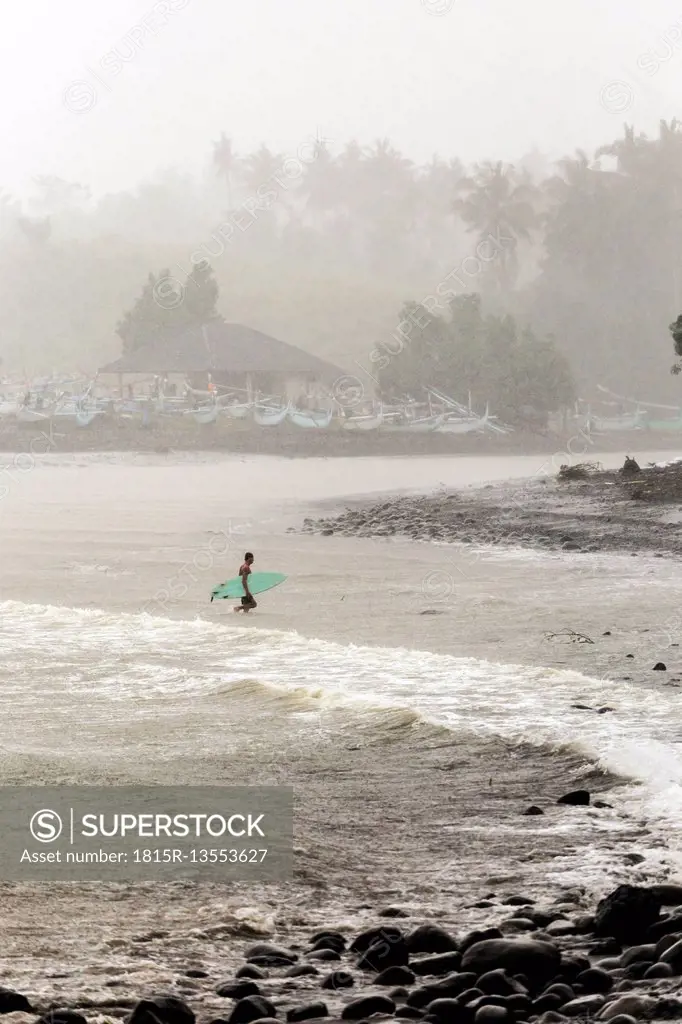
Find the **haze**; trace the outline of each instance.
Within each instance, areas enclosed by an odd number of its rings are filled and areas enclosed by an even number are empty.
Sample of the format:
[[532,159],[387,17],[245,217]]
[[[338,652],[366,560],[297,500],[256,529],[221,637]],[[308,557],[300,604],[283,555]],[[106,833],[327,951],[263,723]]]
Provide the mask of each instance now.
[[[419,0],[344,0],[338,3],[271,0],[168,0],[177,10],[140,40],[136,54],[117,75],[104,71],[99,62],[153,10],[153,0],[123,0],[111,5],[86,0],[27,0],[8,11],[9,26],[0,42],[2,183],[16,192],[34,175],[51,174],[86,182],[95,193],[126,188],[165,165],[196,169],[203,163],[210,140],[226,130],[243,151],[265,142],[276,150],[290,151],[317,126],[328,139],[366,143],[386,135],[413,160],[426,160],[436,151],[468,161],[491,158],[513,160],[536,145],[551,156],[594,147],[620,128],[624,112],[609,112],[600,102],[600,90],[612,80],[628,82],[635,95],[626,115],[644,131],[675,115],[681,80],[678,56],[651,77],[637,68],[637,57],[655,46],[682,14],[675,0],[617,4],[610,0],[457,0],[443,16],[430,15]],[[79,114],[64,106],[65,89],[83,79],[98,91],[96,106]],[[451,0],[430,0],[436,11]]]
[[[1,128],[5,144],[0,172],[0,355],[3,373],[91,372],[122,353],[116,326],[140,296],[145,280],[167,268],[181,283],[201,251],[210,262],[219,294],[215,314],[294,343],[347,368],[379,363],[381,345],[394,335],[404,303],[444,294],[444,280],[458,281],[456,293],[478,292],[488,310],[551,342],[537,395],[557,405],[570,394],[591,399],[603,387],[677,404],[681,385],[668,373],[674,354],[667,328],[681,310],[682,284],[679,231],[682,178],[682,127],[676,122],[682,54],[682,10],[674,0],[615,6],[613,0],[520,0],[369,0],[227,3],[217,0],[124,0],[116,5],[28,0],[12,9],[12,28],[0,40]],[[459,399],[465,402],[473,385],[479,405],[511,394],[498,352],[484,357],[479,344],[477,370],[450,368]],[[532,341],[521,356],[510,341],[509,358],[522,378],[536,362]],[[423,361],[413,345],[412,382],[418,387]],[[555,370],[553,344],[569,365]],[[391,370],[404,377],[407,356]],[[497,257],[481,263],[480,246]]]

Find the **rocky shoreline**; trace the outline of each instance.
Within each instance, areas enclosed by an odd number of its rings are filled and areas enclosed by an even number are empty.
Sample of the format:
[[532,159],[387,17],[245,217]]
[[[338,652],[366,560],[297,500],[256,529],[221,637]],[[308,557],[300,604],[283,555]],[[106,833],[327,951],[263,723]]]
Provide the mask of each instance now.
[[663,468],[645,468],[628,476],[620,472],[586,471],[584,477],[561,479],[561,474],[461,491],[442,491],[432,495],[401,495],[378,503],[350,506],[340,515],[304,520],[303,532],[331,535],[374,537],[404,536],[412,540],[510,546],[589,553],[608,552],[652,553],[659,556],[682,554],[682,462]]
[[[0,987],[0,1012],[12,1023],[61,1024],[125,1021],[129,1024],[194,1024],[198,1017],[207,1024],[273,1024],[317,1019],[367,1021],[419,1020],[429,1024],[557,1024],[576,1019],[631,1024],[639,1020],[665,1020],[682,1018],[682,884],[665,883],[648,886],[620,885],[590,909],[583,889],[564,889],[554,901],[540,904],[520,893],[509,896],[486,892],[473,905],[480,913],[480,925],[471,930],[422,919],[397,904],[374,909],[372,925],[359,932],[333,923],[301,934],[299,941],[255,940],[258,929],[234,918],[206,931],[221,942],[227,959],[241,964],[226,978],[189,953],[165,991],[146,991],[131,999],[117,993],[120,972],[110,971],[109,998],[75,1000],[69,1007],[44,1003],[11,987]],[[159,961],[155,946],[169,933],[161,931],[135,937],[139,956]],[[212,937],[195,928],[195,937]],[[12,972],[5,966],[4,979]]]
[[226,418],[207,425],[199,425],[191,418],[154,419],[145,428],[139,422],[101,415],[84,429],[58,418],[42,423],[20,423],[10,420],[0,420],[0,452],[27,453],[37,456],[53,452],[98,452],[129,451],[170,453],[196,451],[278,455],[289,457],[384,456],[470,454],[538,454],[569,461],[584,457],[596,447],[602,451],[679,450],[680,436],[648,432],[603,435],[590,441],[582,434],[565,435],[519,430],[510,434],[454,435],[435,433],[413,435],[387,432],[349,432],[337,427],[326,430],[307,430],[288,425],[272,428],[257,428],[252,424]]

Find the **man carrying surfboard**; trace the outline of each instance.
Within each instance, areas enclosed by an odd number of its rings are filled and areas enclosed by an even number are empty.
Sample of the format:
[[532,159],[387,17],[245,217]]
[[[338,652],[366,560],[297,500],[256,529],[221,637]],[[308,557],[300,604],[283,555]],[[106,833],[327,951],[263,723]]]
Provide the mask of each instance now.
[[242,611],[246,614],[252,609],[257,608],[257,603],[250,591],[248,581],[248,577],[251,573],[251,566],[254,561],[254,555],[250,552],[245,552],[244,561],[241,566],[238,574],[241,579],[244,592],[244,596],[241,597],[241,606],[234,607],[234,612]]

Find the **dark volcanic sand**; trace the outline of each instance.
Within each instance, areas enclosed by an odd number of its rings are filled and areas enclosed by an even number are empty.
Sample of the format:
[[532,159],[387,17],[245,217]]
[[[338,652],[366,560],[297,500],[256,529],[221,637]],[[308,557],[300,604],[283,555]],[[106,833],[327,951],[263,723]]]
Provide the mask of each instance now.
[[598,472],[583,480],[562,481],[555,477],[485,486],[474,490],[438,493],[430,496],[401,496],[373,504],[350,507],[340,516],[305,521],[304,531],[363,536],[407,536],[416,540],[517,546],[583,552],[641,552],[679,555],[682,551],[682,463],[662,469],[644,468],[639,474],[626,478],[615,472]]

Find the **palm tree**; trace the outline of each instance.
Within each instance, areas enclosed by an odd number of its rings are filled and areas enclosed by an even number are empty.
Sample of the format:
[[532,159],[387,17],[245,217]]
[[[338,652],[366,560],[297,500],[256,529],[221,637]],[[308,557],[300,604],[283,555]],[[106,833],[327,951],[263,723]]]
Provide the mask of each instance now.
[[317,142],[315,148],[314,155],[308,164],[302,182],[302,190],[305,197],[305,209],[310,212],[314,224],[324,219],[325,214],[339,207],[341,201],[339,169],[333,156],[324,142]]
[[278,183],[273,181],[277,175],[286,184],[283,169],[285,158],[282,154],[271,152],[266,145],[262,144],[256,152],[246,157],[244,161],[244,183],[250,193],[257,193],[259,189],[263,189],[270,185],[275,189],[279,188]]
[[232,196],[235,173],[239,163],[239,159],[233,149],[232,140],[222,133],[219,140],[213,144],[212,164],[219,175],[225,179],[227,187],[228,197],[228,205],[231,210],[232,206]]
[[520,174],[511,166],[501,163],[486,162],[475,165],[473,174],[461,180],[459,186],[462,196],[455,200],[454,209],[461,217],[470,232],[476,232],[480,243],[496,241],[497,255],[493,265],[498,287],[503,292],[511,289],[518,273],[518,246],[520,241],[529,241],[533,230],[538,222],[536,211],[538,195],[527,173]]

